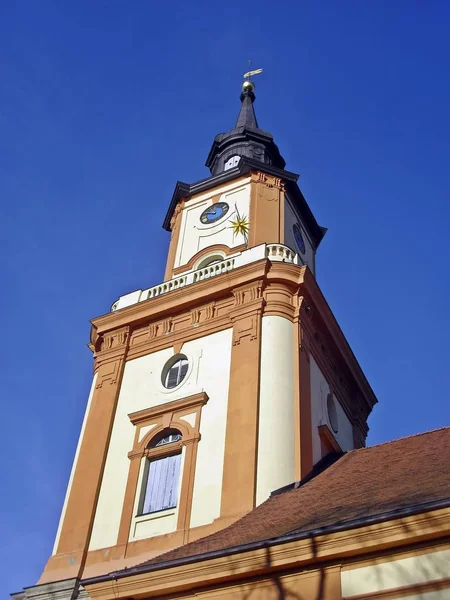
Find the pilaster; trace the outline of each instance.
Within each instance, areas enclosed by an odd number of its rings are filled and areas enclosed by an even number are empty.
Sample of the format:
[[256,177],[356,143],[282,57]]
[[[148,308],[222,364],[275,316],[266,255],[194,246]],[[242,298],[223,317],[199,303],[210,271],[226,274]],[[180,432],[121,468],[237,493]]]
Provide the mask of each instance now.
[[231,360],[223,477],[221,511],[221,518],[239,517],[255,507],[258,434],[258,416],[261,348],[261,321],[264,302],[262,295],[262,281],[257,281],[234,289],[235,307],[230,313],[230,318],[233,324],[233,342]]
[[88,547],[113,423],[129,342],[129,327],[123,327],[103,334],[95,341],[95,370],[97,374],[96,385],[88,415],[78,458],[63,520],[56,554],[50,558],[39,583],[81,576]]
[[252,173],[250,215],[249,248],[269,241],[272,243],[284,243],[284,184],[281,179],[266,174],[261,172]]
[[310,328],[307,322],[308,318],[307,313],[309,309],[304,298],[300,296],[298,333],[299,337],[299,352],[298,356],[299,362],[299,431],[300,475],[300,479],[307,475],[311,470],[313,466],[312,414],[310,348],[311,344],[310,333]]

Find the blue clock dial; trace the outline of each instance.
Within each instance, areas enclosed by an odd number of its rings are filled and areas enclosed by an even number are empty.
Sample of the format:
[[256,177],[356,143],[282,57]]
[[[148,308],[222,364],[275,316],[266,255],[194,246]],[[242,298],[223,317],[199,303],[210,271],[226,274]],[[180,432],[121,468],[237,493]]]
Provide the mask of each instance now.
[[224,202],[219,202],[212,205],[203,211],[200,217],[201,223],[206,224],[210,224],[215,222],[222,218],[229,210],[229,205]]
[[305,254],[305,244],[300,228],[298,224],[294,224],[293,227],[293,232],[295,240],[296,243],[299,250],[302,254]]

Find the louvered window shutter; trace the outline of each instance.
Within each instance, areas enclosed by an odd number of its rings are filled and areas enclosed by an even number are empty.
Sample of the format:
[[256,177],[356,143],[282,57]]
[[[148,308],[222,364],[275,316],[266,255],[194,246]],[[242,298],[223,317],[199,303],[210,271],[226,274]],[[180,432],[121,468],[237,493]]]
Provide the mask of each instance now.
[[166,387],[168,388],[172,388],[177,386],[178,384],[179,364],[177,362],[177,364],[171,367],[168,372],[166,380]]
[[187,373],[188,367],[188,361],[186,360],[182,360],[181,362],[180,375],[179,379],[179,383],[183,380]]
[[151,461],[149,465],[147,482],[142,513],[146,513],[158,511],[176,507],[177,502],[179,477],[181,458],[181,454],[174,455]]

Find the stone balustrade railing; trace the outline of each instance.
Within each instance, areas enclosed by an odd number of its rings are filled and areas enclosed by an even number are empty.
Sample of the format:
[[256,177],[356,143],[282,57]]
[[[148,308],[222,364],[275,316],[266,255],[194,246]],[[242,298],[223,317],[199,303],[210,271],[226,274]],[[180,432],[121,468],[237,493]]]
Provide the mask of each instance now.
[[145,300],[154,298],[167,293],[183,288],[188,285],[209,279],[216,276],[230,271],[241,266],[266,258],[272,261],[279,261],[294,264],[298,264],[298,258],[294,251],[282,244],[262,244],[262,245],[245,250],[232,257],[228,257],[222,261],[216,263],[187,273],[157,285],[145,290],[137,290],[118,299],[111,308],[111,312],[118,310]]

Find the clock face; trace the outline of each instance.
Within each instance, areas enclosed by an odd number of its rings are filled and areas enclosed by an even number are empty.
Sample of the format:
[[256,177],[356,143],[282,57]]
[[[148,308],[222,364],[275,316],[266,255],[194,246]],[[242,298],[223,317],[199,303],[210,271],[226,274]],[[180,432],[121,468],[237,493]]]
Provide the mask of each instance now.
[[229,209],[229,205],[224,202],[219,202],[212,205],[203,211],[200,218],[201,223],[206,224],[214,223],[223,217],[227,213]]
[[302,254],[305,254],[305,243],[299,226],[297,223],[293,225],[293,232],[295,240],[296,243],[299,250]]

